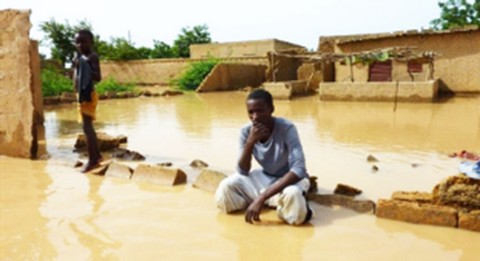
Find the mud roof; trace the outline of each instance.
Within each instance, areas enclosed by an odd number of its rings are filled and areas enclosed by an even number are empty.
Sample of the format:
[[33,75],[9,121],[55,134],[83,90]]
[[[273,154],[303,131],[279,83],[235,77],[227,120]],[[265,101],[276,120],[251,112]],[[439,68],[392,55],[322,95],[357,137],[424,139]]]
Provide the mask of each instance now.
[[268,42],[273,42],[282,43],[297,48],[305,48],[305,47],[300,45],[285,41],[274,38],[270,38],[270,39],[249,40],[241,41],[221,42],[216,42],[200,44],[191,44],[194,45],[214,45],[231,44],[235,44],[244,43],[248,44],[249,43]]
[[320,36],[319,44],[319,48],[322,42],[330,41],[334,41],[338,45],[371,40],[409,36],[435,35],[461,33],[476,31],[480,31],[480,27],[476,25],[466,26],[467,27],[448,29],[450,30],[441,30],[439,31],[430,29],[418,30],[414,30],[398,31],[390,33],[363,34],[353,35],[326,36]]

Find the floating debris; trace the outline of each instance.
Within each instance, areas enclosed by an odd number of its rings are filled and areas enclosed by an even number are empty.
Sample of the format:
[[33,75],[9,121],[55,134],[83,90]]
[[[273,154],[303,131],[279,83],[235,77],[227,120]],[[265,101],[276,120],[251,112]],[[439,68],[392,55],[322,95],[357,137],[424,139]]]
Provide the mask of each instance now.
[[367,160],[367,162],[373,163],[374,162],[379,162],[377,158],[372,155],[368,155]]
[[163,163],[158,163],[157,166],[164,167],[171,167],[173,164],[170,162],[161,162]]

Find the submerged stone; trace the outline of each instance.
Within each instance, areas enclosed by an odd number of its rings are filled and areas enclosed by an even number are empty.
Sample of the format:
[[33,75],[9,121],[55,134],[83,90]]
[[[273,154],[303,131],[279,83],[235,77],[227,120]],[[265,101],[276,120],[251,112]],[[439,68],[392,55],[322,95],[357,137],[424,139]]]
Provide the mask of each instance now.
[[107,171],[106,170],[105,176],[112,177],[122,178],[126,179],[130,179],[132,175],[133,171],[130,167],[122,164],[117,163],[113,162],[115,163],[110,164]]
[[182,170],[175,168],[171,168],[149,165],[143,164],[139,164],[135,170],[131,179],[135,181],[145,182],[154,184],[159,185],[170,186],[182,184],[186,183],[187,179],[186,174]]
[[368,155],[367,158],[367,162],[373,163],[374,162],[379,162],[377,158],[372,155]]
[[80,161],[76,161],[74,165],[74,168],[78,168],[82,166],[83,166],[83,162]]
[[375,203],[370,200],[356,200],[352,197],[343,195],[333,194],[322,195],[320,194],[316,194],[314,195],[309,195],[309,199],[314,202],[318,203],[318,204],[331,207],[332,206],[339,206],[353,210],[360,213],[375,213]]
[[[100,151],[108,151],[119,147],[120,145],[121,144],[126,142],[126,137],[122,135],[118,136],[112,136],[102,132],[98,132],[97,135],[98,146]],[[84,134],[79,134],[77,138],[76,142],[74,146],[75,147],[75,151],[85,151],[86,149],[86,139]]]
[[205,162],[201,160],[197,159],[196,159],[194,160],[190,163],[190,165],[191,167],[196,168],[204,168],[208,167],[208,164]]
[[115,148],[112,152],[111,156],[113,157],[111,158],[115,158],[127,161],[141,161],[145,160],[145,157],[141,154],[137,152],[122,148]]
[[223,179],[227,177],[227,175],[221,172],[213,170],[208,169],[204,169],[199,175],[196,179],[192,185],[193,187],[197,188],[211,192],[215,192],[219,184]]
[[173,163],[169,162],[164,162],[160,163],[157,163],[157,166],[165,167],[169,167],[173,166]]

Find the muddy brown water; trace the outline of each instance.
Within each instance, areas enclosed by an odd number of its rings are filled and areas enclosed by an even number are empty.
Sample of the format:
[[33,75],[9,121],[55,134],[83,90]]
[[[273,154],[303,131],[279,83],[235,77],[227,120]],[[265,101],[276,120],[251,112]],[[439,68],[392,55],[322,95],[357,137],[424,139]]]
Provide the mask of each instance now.
[[[97,130],[113,134],[126,134],[129,140],[128,148],[144,153],[150,163],[170,161],[190,174],[187,186],[161,187],[124,180],[81,174],[71,167],[79,156],[71,151],[76,135],[81,131],[75,106],[70,104],[45,111],[47,147],[51,157],[48,161],[33,161],[0,157],[0,201],[1,205],[0,234],[0,260],[96,260],[100,259],[121,260],[386,260],[477,260],[480,255],[480,234],[460,229],[412,224],[377,218],[372,215],[360,214],[341,208],[331,208],[311,204],[316,214],[310,225],[293,227],[282,224],[273,211],[264,211],[261,224],[249,225],[244,222],[243,215],[223,215],[216,210],[212,194],[190,187],[196,172],[187,166],[192,159],[202,159],[215,169],[232,174],[238,154],[238,129],[248,121],[244,106],[245,93],[228,93],[198,94],[190,93],[183,96],[101,101],[98,113]],[[448,158],[447,153],[463,150],[480,152],[480,97],[461,97],[434,104],[399,104],[394,112],[392,103],[320,102],[317,97],[307,97],[289,101],[276,101],[275,115],[289,118],[296,124],[304,147],[309,174],[317,176],[321,194],[332,192],[337,183],[345,183],[363,189],[362,199],[388,198],[395,190],[430,191],[434,185],[445,177],[456,174],[460,160]],[[371,154],[379,159],[377,172],[371,172],[372,164],[365,159]]]

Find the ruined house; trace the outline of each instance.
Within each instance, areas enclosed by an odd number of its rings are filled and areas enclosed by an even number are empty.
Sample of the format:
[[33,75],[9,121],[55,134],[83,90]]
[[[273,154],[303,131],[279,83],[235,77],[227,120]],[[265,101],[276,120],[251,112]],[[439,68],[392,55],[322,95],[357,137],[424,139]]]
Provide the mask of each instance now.
[[[480,43],[480,29],[475,26],[468,28],[440,31],[427,30],[419,32],[415,30],[412,31],[378,34],[320,37],[318,51],[313,53],[289,53],[284,51],[273,52],[269,55],[270,65],[268,75],[271,82],[265,85],[273,92],[285,93],[285,89],[296,90],[297,94],[318,88],[321,100],[360,100],[381,101],[434,102],[441,93],[480,93]],[[296,71],[296,78],[292,77],[285,79],[275,77],[277,71]],[[276,82],[280,81],[291,81],[284,84]],[[285,60],[290,62],[278,63]]]
[[[323,53],[348,54],[388,48],[397,46],[406,47],[415,47],[415,51],[422,53],[432,51],[438,54],[434,60],[434,77],[439,79],[439,92],[466,93],[480,93],[480,87],[480,35],[480,29],[475,26],[466,28],[438,31],[427,30],[419,31],[413,30],[390,33],[320,37],[318,52]],[[378,70],[383,70],[383,75],[379,76],[386,81],[395,81],[406,82],[412,80],[410,75],[399,72],[414,71],[416,75],[414,81],[424,80],[428,70],[428,66],[411,63],[400,65],[385,63],[363,68],[354,68],[356,73],[355,82],[372,82],[380,79],[371,76]],[[342,82],[350,82],[350,69],[338,62],[329,66],[329,81]]]

